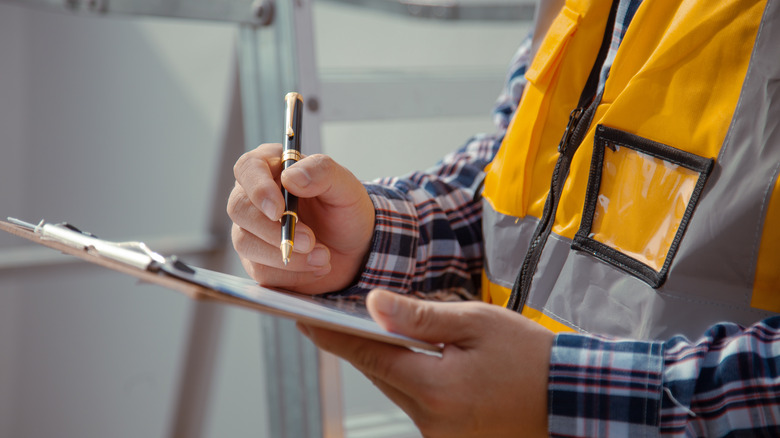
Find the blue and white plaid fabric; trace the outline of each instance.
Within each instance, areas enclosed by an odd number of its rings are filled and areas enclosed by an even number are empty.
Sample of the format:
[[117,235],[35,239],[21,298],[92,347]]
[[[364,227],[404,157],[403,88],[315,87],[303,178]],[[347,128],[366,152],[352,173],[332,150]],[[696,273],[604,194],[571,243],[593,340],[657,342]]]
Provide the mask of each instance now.
[[549,382],[549,423],[551,435],[561,437],[653,437],[657,436],[706,437],[780,436],[780,316],[770,318],[747,328],[728,323],[721,323],[710,328],[701,339],[691,342],[680,336],[665,342],[632,341],[577,334],[558,334],[552,351]]

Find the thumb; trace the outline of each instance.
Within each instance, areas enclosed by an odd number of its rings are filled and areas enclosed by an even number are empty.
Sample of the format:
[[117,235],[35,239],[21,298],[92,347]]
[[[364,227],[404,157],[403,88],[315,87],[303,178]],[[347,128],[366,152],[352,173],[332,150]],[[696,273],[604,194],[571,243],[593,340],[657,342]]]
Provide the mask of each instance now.
[[431,343],[460,343],[471,339],[473,331],[463,329],[473,323],[472,319],[465,315],[469,313],[463,303],[450,303],[432,302],[404,296],[384,290],[376,289],[369,293],[366,304],[370,314],[378,324],[388,331],[407,336]]

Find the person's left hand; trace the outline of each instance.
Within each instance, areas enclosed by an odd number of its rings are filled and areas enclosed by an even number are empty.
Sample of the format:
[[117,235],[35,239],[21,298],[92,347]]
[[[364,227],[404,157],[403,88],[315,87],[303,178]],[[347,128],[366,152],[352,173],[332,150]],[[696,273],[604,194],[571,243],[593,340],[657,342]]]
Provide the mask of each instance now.
[[367,306],[373,318],[387,330],[436,344],[442,342],[445,346],[441,357],[417,353],[408,349],[324,329],[299,324],[299,329],[318,346],[347,360],[363,373],[383,392],[407,413],[426,437],[458,437],[547,436],[547,383],[550,352],[554,336],[552,332],[516,313],[497,306],[477,302],[457,303],[435,303],[402,296],[387,291],[375,290],[368,295]]

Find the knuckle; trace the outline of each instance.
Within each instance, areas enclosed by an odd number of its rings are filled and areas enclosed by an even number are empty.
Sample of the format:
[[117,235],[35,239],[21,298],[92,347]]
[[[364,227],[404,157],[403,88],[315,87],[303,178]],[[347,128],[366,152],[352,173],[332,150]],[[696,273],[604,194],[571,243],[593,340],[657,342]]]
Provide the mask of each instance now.
[[261,185],[256,185],[252,187],[244,190],[249,201],[255,205],[259,205],[262,201],[264,199],[268,197],[266,187]]
[[354,354],[354,365],[359,369],[364,370],[366,374],[374,376],[380,380],[385,380],[388,375],[390,375],[391,367],[388,361],[382,360],[380,356],[374,353],[369,349],[357,349]]
[[262,191],[261,187],[257,186],[251,186],[253,187],[248,187],[244,189],[245,192],[250,201],[255,201],[262,198]]
[[265,250],[263,241],[259,237],[244,229],[237,225],[232,228],[231,238],[234,248],[239,255],[254,262],[264,260],[265,256]]
[[237,225],[233,225],[231,233],[231,238],[233,245],[235,249],[241,256],[245,256],[246,251],[248,247],[248,241],[250,237],[249,233]]
[[482,330],[487,330],[491,327],[496,324],[501,317],[494,312],[500,308],[484,303],[473,303],[473,305],[465,306],[461,307],[461,315],[460,320],[464,322],[466,327],[475,331]]
[[410,322],[413,326],[423,330],[427,329],[430,324],[432,324],[431,312],[431,308],[429,303],[422,302],[413,308],[413,310],[410,315]]
[[355,351],[353,361],[355,366],[360,369],[365,371],[369,374],[374,375],[381,379],[382,375],[377,372],[378,364],[378,360],[377,356],[372,354],[367,350],[361,350],[359,349]]
[[247,165],[247,162],[251,160],[251,152],[246,152],[239,157],[236,161],[233,167],[233,173],[237,180],[242,174]]
[[311,162],[317,170],[325,173],[329,173],[333,169],[336,164],[334,160],[330,156],[323,154],[314,154],[308,157]]
[[272,167],[280,163],[280,153],[275,153],[274,148],[282,146],[275,144],[263,144],[252,150],[241,155],[236,161],[233,167],[233,172],[236,179],[240,181],[250,175],[254,177],[261,169],[266,170],[270,173]]
[[243,191],[236,187],[231,192],[228,198],[226,209],[229,217],[235,221],[235,217],[242,211]]
[[253,205],[243,190],[239,190],[235,189],[228,198],[227,209],[227,214],[232,221],[237,224],[245,224],[249,221],[253,220],[251,209]]

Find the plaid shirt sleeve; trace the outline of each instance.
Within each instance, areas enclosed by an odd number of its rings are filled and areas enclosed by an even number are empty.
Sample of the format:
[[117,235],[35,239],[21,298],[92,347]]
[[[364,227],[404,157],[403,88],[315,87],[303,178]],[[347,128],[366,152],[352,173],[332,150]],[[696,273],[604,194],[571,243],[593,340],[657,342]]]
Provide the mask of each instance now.
[[525,82],[525,73],[531,46],[530,35],[523,43],[513,58],[504,88],[496,103],[493,114],[497,132],[491,135],[484,134],[473,137],[460,149],[448,155],[430,169],[395,178],[386,178],[364,184],[375,206],[376,222],[372,245],[363,273],[349,293],[363,293],[378,287],[404,293],[412,293],[436,299],[472,299],[478,297],[483,253],[481,222],[481,189],[485,167],[495,156],[520,99]]
[[701,339],[693,343],[682,337],[676,337],[666,342],[654,342],[619,340],[580,334],[558,334],[552,350],[548,391],[550,436],[559,437],[581,437],[604,436],[616,437],[695,436],[719,437],[736,436],[780,436],[780,315],[745,328],[726,322],[710,328]]

